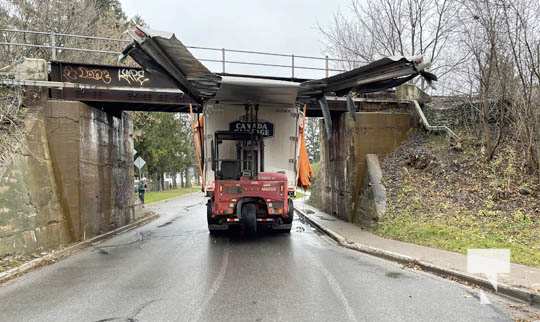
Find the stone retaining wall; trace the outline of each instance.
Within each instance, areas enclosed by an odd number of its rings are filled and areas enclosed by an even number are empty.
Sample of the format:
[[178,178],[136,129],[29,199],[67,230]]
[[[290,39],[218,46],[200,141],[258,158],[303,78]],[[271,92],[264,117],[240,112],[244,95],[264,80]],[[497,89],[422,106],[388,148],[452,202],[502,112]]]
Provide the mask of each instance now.
[[51,249],[72,242],[84,240],[124,225],[134,220],[133,195],[133,161],[132,124],[128,114],[124,113],[118,118],[80,102],[58,101],[47,101],[47,91],[42,91],[28,104],[25,125],[26,134],[21,154],[15,156],[0,175],[0,257],[7,254],[24,254]]

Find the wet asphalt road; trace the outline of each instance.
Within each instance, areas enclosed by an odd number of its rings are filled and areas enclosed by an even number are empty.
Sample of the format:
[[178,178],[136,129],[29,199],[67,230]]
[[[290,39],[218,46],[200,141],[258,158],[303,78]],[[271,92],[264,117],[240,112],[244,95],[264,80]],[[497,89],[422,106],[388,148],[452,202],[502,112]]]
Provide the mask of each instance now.
[[204,200],[198,193],[150,207],[161,214],[161,218],[149,224],[89,248],[60,262],[33,272],[0,287],[0,321],[497,321],[510,319],[503,309],[495,305],[482,305],[465,286],[424,273],[402,268],[400,265],[339,247],[307,225],[296,220],[291,234],[267,234],[248,240],[236,233],[213,238],[207,233]]

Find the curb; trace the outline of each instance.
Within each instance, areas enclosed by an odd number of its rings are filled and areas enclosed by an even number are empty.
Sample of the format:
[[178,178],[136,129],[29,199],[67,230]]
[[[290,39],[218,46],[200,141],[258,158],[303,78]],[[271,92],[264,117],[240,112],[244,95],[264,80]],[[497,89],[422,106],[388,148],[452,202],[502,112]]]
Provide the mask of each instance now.
[[[469,274],[459,271],[439,266],[401,254],[373,247],[352,242],[341,235],[325,227],[312,218],[301,210],[295,207],[295,211],[308,221],[311,224],[337,242],[340,246],[381,258],[403,264],[407,266],[418,267],[425,271],[433,273],[441,277],[454,280],[463,283],[474,285],[493,292],[493,288],[491,284],[488,280]],[[522,301],[526,302],[534,306],[540,306],[540,294],[533,291],[526,290],[499,283],[498,282],[496,294],[503,295]]]
[[92,244],[109,238],[124,232],[137,228],[150,222],[159,217],[159,215],[155,213],[151,213],[136,221],[108,232],[80,242],[44,256],[25,263],[17,267],[8,270],[0,274],[0,285],[8,281],[33,270],[56,262],[75,253],[76,252]]

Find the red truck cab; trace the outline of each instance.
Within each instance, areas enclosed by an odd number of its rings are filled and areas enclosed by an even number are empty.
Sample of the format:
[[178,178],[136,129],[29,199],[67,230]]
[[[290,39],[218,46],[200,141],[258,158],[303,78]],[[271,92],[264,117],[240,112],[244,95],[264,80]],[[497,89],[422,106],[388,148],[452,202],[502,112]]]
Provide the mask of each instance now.
[[[208,226],[211,233],[221,230],[226,230],[231,226],[237,225],[241,226],[250,233],[255,233],[258,227],[265,226],[278,230],[290,232],[293,218],[293,208],[288,189],[288,179],[286,173],[272,172],[264,172],[264,137],[256,132],[250,132],[216,131],[214,140],[212,142],[212,168],[215,174],[213,189],[209,196],[207,212]],[[220,145],[226,141],[231,141],[229,148],[233,147],[236,151],[236,159],[224,159],[220,157]]]
[[[289,200],[287,185],[287,178],[285,174],[264,172],[259,174],[255,180],[248,177],[242,177],[238,180],[215,180],[213,195],[209,201],[208,212],[209,226],[210,230],[219,230],[228,229],[230,225],[242,224],[247,225],[249,230],[256,231],[257,226],[267,226],[277,230],[290,231],[293,217],[292,201]],[[243,207],[252,208],[246,209],[242,212]],[[255,216],[255,222],[250,216]],[[248,212],[254,212],[252,215]]]

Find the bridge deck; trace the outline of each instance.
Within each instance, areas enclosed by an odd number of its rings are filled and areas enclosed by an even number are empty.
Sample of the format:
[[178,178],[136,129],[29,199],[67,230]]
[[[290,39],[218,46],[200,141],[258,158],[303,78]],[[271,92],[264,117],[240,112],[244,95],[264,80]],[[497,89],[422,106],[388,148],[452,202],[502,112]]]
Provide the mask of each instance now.
[[[49,97],[53,99],[81,101],[93,106],[112,112],[128,111],[179,112],[183,113],[189,112],[191,104],[194,112],[201,112],[201,106],[175,86],[172,81],[160,74],[146,71],[140,68],[134,67],[73,63],[58,61],[50,61],[49,81],[23,81],[18,83],[22,85],[49,87]],[[347,112],[346,98],[328,96],[327,99],[330,111],[334,113]],[[319,105],[316,101],[308,102],[307,114],[314,117],[323,116]],[[358,105],[364,102],[371,103],[391,102],[399,104],[397,100],[357,98],[354,102]],[[301,82],[306,79],[298,79],[255,76],[261,78]],[[246,75],[222,74],[227,76],[254,77]]]

